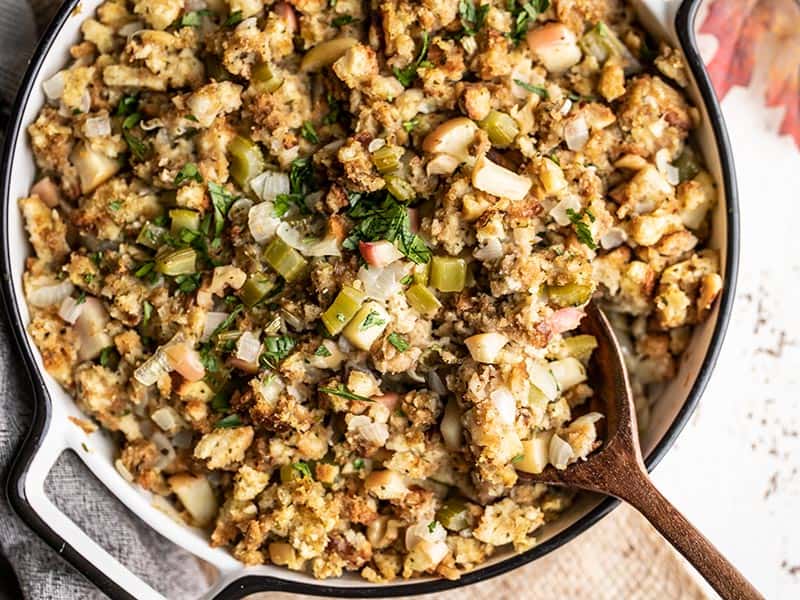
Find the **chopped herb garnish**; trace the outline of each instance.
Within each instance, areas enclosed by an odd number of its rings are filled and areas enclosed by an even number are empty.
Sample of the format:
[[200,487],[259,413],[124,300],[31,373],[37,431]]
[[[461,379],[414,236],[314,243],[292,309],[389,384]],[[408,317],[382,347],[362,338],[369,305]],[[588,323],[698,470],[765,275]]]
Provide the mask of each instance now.
[[356,201],[355,206],[351,197],[351,208],[347,213],[357,223],[343,243],[343,247],[350,250],[357,250],[359,241],[366,241],[387,240],[395,243],[400,252],[415,263],[420,264],[429,262],[431,258],[431,252],[420,237],[412,232],[407,208],[398,202],[389,194],[385,194],[382,201],[377,201],[381,197],[380,193],[369,195]]
[[111,368],[109,369],[115,370],[119,363],[120,357],[114,346],[108,346],[110,347],[103,348],[99,356],[99,362],[101,366]]
[[117,211],[121,208],[122,204],[119,200],[113,200],[113,201],[109,203],[109,208],[113,211]]
[[140,266],[134,273],[136,277],[142,278],[154,271],[154,262],[150,261],[152,262],[147,262]]
[[556,155],[554,154],[549,154],[551,155],[547,155],[546,159],[547,158],[557,165],[560,166],[560,161]]
[[459,0],[458,8],[464,35],[472,36],[476,34],[483,26],[487,15],[491,7],[490,3],[484,4],[479,4],[476,8],[475,0]]
[[356,401],[372,402],[370,398],[353,393],[346,389],[344,385],[340,384],[335,388],[321,387],[317,391]]
[[418,68],[426,66],[425,60],[429,46],[429,36],[427,31],[422,32],[422,44],[417,59],[403,69],[395,67],[393,71],[395,76],[401,83],[406,88],[410,87],[418,75],[417,72]]
[[209,9],[203,9],[201,10],[192,11],[183,15],[179,23],[181,27],[199,27],[201,24],[201,17],[214,15]]
[[231,12],[223,24],[223,26],[227,27],[231,27],[236,25],[245,19],[244,18],[241,10],[236,10],[238,11]]
[[547,10],[549,6],[549,0],[531,0],[527,2],[521,2],[518,0],[508,0],[507,7],[513,17],[512,30],[506,35],[517,43],[526,35],[530,23],[536,20],[539,14]]
[[241,426],[242,422],[238,414],[233,414],[225,417],[217,421],[215,425],[216,428],[231,428]]
[[260,356],[259,361],[264,368],[275,368],[281,361],[287,357],[294,347],[296,342],[290,336],[282,335],[280,336],[267,336],[264,340],[264,350]]
[[81,290],[76,301],[76,305],[80,305],[84,303],[86,299],[86,295],[85,291]]
[[580,95],[574,92],[569,92],[568,97],[571,101],[576,102],[581,102],[579,101],[588,102],[592,102],[598,99],[596,96],[589,95],[585,96]]
[[211,408],[216,412],[225,412],[230,409],[230,406],[228,400],[222,392],[215,394],[210,403]]
[[429,523],[427,527],[429,532],[429,533],[433,533],[436,529],[437,523],[438,522],[434,520]]
[[313,125],[310,121],[307,120],[303,122],[301,129],[301,136],[308,141],[314,144],[319,143],[319,138]]
[[[130,130],[140,123],[142,116],[139,112],[133,112],[126,117],[122,124],[122,135],[128,146],[132,154],[139,160],[144,160],[149,152],[149,144],[145,141],[132,134]],[[121,108],[121,104],[118,108],[118,114]]]
[[83,279],[84,281],[87,285],[92,283],[95,277],[96,276],[92,273],[84,273],[83,275]]
[[576,213],[573,209],[569,208],[565,211],[567,215],[574,227],[576,235],[579,241],[594,251],[597,247],[597,246],[593,238],[591,230],[589,226],[582,217],[586,215],[592,223],[595,220],[593,215],[590,212],[586,211],[580,214]]
[[390,344],[396,348],[399,352],[403,352],[409,348],[409,344],[404,337],[399,334],[395,332],[391,332],[387,338]]
[[180,186],[183,182],[191,180],[198,182],[202,182],[202,177],[195,163],[189,162],[183,166],[174,179],[174,184],[176,187]]
[[400,280],[401,285],[409,285],[413,282],[413,278],[411,275],[407,275]]
[[276,217],[283,217],[292,206],[296,206],[302,214],[309,214],[310,212],[306,204],[304,195],[300,194],[291,194],[280,194],[276,195],[273,205],[274,207],[273,211]]
[[298,462],[292,464],[292,468],[299,473],[302,477],[307,478],[312,478],[312,474],[310,468],[308,464],[304,462]]
[[228,210],[236,198],[222,186],[214,182],[208,182],[208,188],[214,208],[214,225],[215,237],[219,236],[223,229]]
[[354,469],[359,470],[363,468],[364,468],[365,464],[364,460],[361,458],[355,458],[352,463]]
[[331,93],[327,93],[326,98],[329,111],[322,120],[323,124],[330,125],[339,122],[341,118],[342,108],[340,103],[335,99]]
[[380,314],[376,311],[372,310],[367,315],[363,322],[361,324],[359,328],[360,332],[375,326],[379,326],[385,324],[385,319],[380,318]]
[[175,281],[178,286],[178,290],[183,293],[190,293],[199,288],[202,274],[200,273],[181,275],[175,277]]
[[331,21],[331,25],[337,28],[339,28],[345,25],[353,23],[359,21],[351,15],[342,15],[335,18]]
[[411,119],[411,120],[403,122],[402,125],[403,129],[408,133],[410,133],[419,123],[419,119],[415,118]]
[[143,304],[143,311],[142,326],[146,326],[150,320],[152,315],[153,307],[149,301],[145,300]]
[[99,266],[102,260],[103,256],[103,251],[99,251],[95,252],[90,255],[91,260],[95,263],[95,265]]
[[523,454],[519,454],[515,456],[514,456],[511,461],[512,463],[516,463],[520,461],[524,458],[524,455]]
[[326,346],[321,344],[316,350],[314,353],[315,356],[322,357],[327,357],[331,356],[331,353]]
[[546,99],[549,97],[547,90],[542,86],[531,84],[518,79],[514,79],[514,81],[517,85],[530,92],[539,95],[541,98]]
[[314,185],[314,180],[313,167],[309,158],[298,158],[293,160],[290,166],[289,178],[290,182],[290,192],[293,194],[300,194],[304,196],[310,191],[313,191]]

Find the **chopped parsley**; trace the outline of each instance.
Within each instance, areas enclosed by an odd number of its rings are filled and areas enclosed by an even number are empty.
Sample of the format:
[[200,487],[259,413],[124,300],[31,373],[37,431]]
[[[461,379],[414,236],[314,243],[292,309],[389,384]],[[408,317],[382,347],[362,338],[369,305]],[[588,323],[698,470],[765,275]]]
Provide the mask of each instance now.
[[520,461],[524,458],[524,455],[523,454],[519,454],[515,456],[514,456],[511,461],[512,463],[516,463]]
[[191,274],[179,275],[174,278],[180,292],[188,294],[198,289],[200,285],[202,274],[200,273]]
[[315,356],[322,357],[327,357],[331,356],[331,353],[325,345],[321,344],[316,350],[314,353]]
[[429,532],[429,533],[433,533],[436,530],[437,522],[438,521],[434,520],[429,523],[427,527]]
[[390,344],[396,348],[399,352],[403,352],[409,348],[409,344],[404,337],[399,334],[395,332],[391,332],[387,338]]
[[238,11],[231,12],[223,24],[223,26],[228,27],[232,27],[238,24],[244,20],[244,18],[241,10],[236,10]]
[[174,179],[174,185],[177,187],[186,181],[192,180],[198,182],[202,182],[202,177],[195,163],[189,162],[183,166]]
[[597,246],[593,238],[589,224],[586,223],[584,216],[588,218],[590,222],[594,222],[595,218],[593,214],[588,209],[579,214],[572,209],[569,208],[565,211],[568,217],[574,227],[576,235],[579,241],[588,247],[593,250],[597,249]]
[[103,348],[99,356],[99,362],[101,366],[110,368],[112,370],[116,370],[119,363],[120,357],[114,346],[108,346],[110,347]]
[[307,120],[303,122],[301,129],[301,136],[308,141],[314,144],[319,143],[319,138],[317,133],[311,121]]
[[574,92],[569,92],[567,96],[571,101],[576,102],[581,102],[579,101],[588,102],[592,102],[597,100],[597,97],[592,95],[583,96],[578,94]]
[[290,166],[289,176],[290,184],[290,192],[293,194],[300,194],[304,196],[314,189],[315,184],[314,179],[313,167],[309,158],[307,157],[294,159]]
[[260,356],[259,361],[263,368],[275,368],[281,361],[287,357],[294,347],[296,342],[290,336],[282,335],[280,336],[267,336],[264,340],[264,350]]
[[380,313],[374,310],[371,310],[366,317],[359,327],[359,331],[363,331],[372,327],[382,325],[386,323],[385,319],[380,318]]
[[406,88],[410,87],[418,76],[417,72],[418,68],[431,65],[425,60],[426,58],[429,46],[429,36],[427,31],[422,33],[422,44],[417,59],[407,66],[402,69],[395,67],[393,70],[395,76],[401,83]]
[[479,4],[476,8],[475,0],[459,0],[458,9],[463,30],[464,35],[470,36],[474,35],[483,27],[487,15],[491,7],[490,3],[484,4]]
[[96,276],[92,273],[84,273],[83,275],[83,279],[84,281],[87,285],[92,283],[95,277]]
[[154,262],[150,261],[143,264],[134,272],[135,276],[139,278],[143,278],[149,274],[153,273],[154,266],[155,266]]
[[534,93],[540,96],[541,98],[546,99],[549,97],[547,90],[542,86],[531,84],[518,79],[514,79],[514,83],[521,87],[527,91]]
[[109,204],[109,208],[113,211],[117,211],[121,208],[122,204],[119,200],[114,200]]
[[329,112],[325,116],[322,121],[324,125],[331,125],[340,121],[343,112],[341,103],[337,101],[331,93],[327,93],[326,98]]
[[85,291],[81,290],[76,301],[76,306],[84,303],[86,299],[86,295]]
[[335,18],[331,21],[331,25],[337,28],[341,28],[343,26],[359,21],[351,15],[342,15]]
[[372,402],[370,398],[353,393],[346,389],[344,385],[340,384],[335,388],[321,387],[317,391],[356,401]]
[[275,196],[273,214],[278,217],[283,217],[292,206],[297,206],[301,213],[306,214],[310,214],[303,194],[290,193],[288,194],[279,194]]
[[214,395],[210,403],[211,408],[216,412],[225,412],[231,408],[228,401],[224,394],[220,392]]
[[520,42],[527,32],[530,23],[534,22],[537,18],[539,14],[547,10],[550,4],[549,0],[532,0],[525,2],[521,2],[518,0],[508,0],[507,7],[513,18],[512,30],[506,35],[516,43]]
[[546,158],[547,158],[557,165],[560,166],[560,161],[556,155],[555,154],[551,154],[546,156]]
[[143,311],[142,326],[146,326],[150,320],[152,316],[153,306],[149,301],[145,300],[143,304]]
[[142,118],[141,112],[134,112],[125,118],[122,124],[122,135],[128,146],[132,154],[139,160],[143,160],[147,157],[150,148],[149,143],[134,135],[129,131],[133,128],[138,125]]
[[219,236],[223,229],[228,210],[236,198],[222,186],[214,182],[208,182],[208,188],[214,208],[214,225],[215,237]]
[[201,24],[201,17],[214,15],[209,9],[203,9],[185,13],[178,24],[182,27],[199,27]]
[[357,223],[343,243],[344,249],[357,250],[359,241],[368,241],[387,240],[394,243],[403,255],[419,265],[429,262],[431,258],[431,251],[425,244],[421,238],[412,232],[407,208],[389,194],[385,194],[380,201],[381,193],[362,196],[350,196],[351,209],[347,213]]
[[233,414],[222,418],[216,422],[215,427],[218,428],[231,428],[241,426],[242,422],[238,414]]
[[355,458],[352,463],[354,469],[359,470],[363,468],[364,468],[365,464],[364,460],[361,458]]

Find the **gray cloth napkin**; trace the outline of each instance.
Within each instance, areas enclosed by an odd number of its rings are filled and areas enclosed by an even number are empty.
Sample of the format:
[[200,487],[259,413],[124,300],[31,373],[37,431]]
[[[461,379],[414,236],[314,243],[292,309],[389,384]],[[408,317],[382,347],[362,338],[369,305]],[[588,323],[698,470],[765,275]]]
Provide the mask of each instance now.
[[[143,524],[105,489],[73,453],[64,453],[47,479],[46,491],[51,500],[113,555],[160,592],[170,598],[195,598],[206,588],[206,580],[198,561]],[[19,598],[19,592],[27,600],[95,599],[106,597],[30,531],[11,510],[3,493],[0,497],[0,550],[16,575],[18,591],[9,574],[0,574],[0,598]],[[4,105],[10,104],[37,38],[58,5],[54,0],[0,0],[0,99]],[[31,421],[31,392],[3,310],[0,320],[0,464],[3,485],[11,462]]]

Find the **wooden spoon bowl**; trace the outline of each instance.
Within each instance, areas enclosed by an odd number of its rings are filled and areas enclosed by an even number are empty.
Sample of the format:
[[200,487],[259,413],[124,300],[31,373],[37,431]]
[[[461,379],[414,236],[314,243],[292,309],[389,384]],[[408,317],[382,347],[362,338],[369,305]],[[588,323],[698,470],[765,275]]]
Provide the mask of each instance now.
[[598,344],[590,366],[595,395],[600,401],[600,410],[605,416],[605,434],[602,446],[582,461],[576,462],[561,470],[548,466],[538,475],[519,473],[520,478],[543,483],[573,487],[617,497],[633,506],[688,560],[723,598],[741,600],[764,599],[752,585],[658,490],[650,479],[641,454],[635,408],[623,355],[610,324],[600,308],[590,302],[581,326],[583,331],[596,337]]

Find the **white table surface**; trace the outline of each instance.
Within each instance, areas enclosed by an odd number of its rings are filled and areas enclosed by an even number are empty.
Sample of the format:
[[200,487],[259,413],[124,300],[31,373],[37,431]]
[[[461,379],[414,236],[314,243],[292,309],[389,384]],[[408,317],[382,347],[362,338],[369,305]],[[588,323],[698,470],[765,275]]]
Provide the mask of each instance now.
[[653,474],[663,491],[769,599],[800,599],[800,380],[800,152],[789,137],[775,136],[783,110],[764,108],[762,88],[757,82],[749,88],[733,88],[722,104],[733,146],[739,182],[742,232],[739,276],[734,309],[721,355],[706,392],[686,429]]

